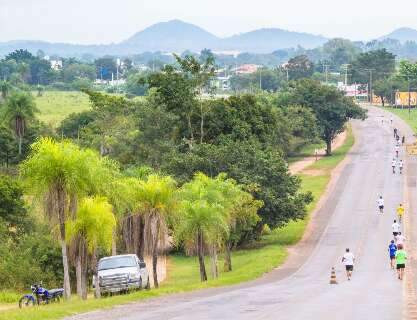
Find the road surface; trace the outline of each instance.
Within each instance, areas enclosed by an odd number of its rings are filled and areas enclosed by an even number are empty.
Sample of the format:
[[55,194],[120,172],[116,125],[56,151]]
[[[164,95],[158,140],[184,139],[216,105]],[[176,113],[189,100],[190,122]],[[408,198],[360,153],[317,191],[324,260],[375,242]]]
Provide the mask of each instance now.
[[[189,294],[168,296],[148,301],[121,306],[108,310],[92,312],[67,319],[74,320],[123,320],[144,319],[148,320],[207,319],[278,319],[282,320],[317,319],[323,320],[330,319],[376,319],[380,320],[405,319],[407,285],[402,284],[396,277],[395,272],[389,268],[387,247],[391,238],[391,225],[395,217],[395,208],[404,201],[406,181],[405,175],[392,175],[391,162],[394,152],[393,129],[386,114],[382,124],[383,112],[375,108],[370,108],[367,121],[353,121],[356,143],[341,173],[333,191],[317,214],[316,219],[320,222],[320,226],[313,230],[312,236],[295,258],[292,267],[287,265],[258,281],[246,285]],[[344,268],[340,261],[346,247],[350,247],[357,259],[352,281],[348,282],[345,277]],[[376,200],[382,194],[385,200],[385,211],[383,215],[378,214]],[[335,266],[339,285],[329,285],[330,271]],[[398,127],[405,125],[398,123]]]

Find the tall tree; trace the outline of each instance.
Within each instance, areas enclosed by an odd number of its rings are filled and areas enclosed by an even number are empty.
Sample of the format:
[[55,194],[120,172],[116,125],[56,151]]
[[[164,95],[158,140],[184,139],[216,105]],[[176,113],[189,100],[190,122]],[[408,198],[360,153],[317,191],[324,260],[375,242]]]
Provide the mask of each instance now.
[[389,52],[385,48],[380,50],[371,51],[359,54],[356,59],[352,63],[352,81],[355,82],[365,84],[370,84],[371,78],[373,82],[381,79],[388,78],[395,72],[395,55]]
[[21,92],[13,92],[7,100],[5,107],[5,118],[9,120],[12,126],[16,136],[18,140],[18,151],[20,156],[22,153],[22,141],[26,131],[29,122],[35,119],[35,114],[38,110],[36,107],[33,97],[29,93]]
[[331,155],[332,151],[331,146],[332,142],[337,135],[345,129],[345,124],[351,119],[366,119],[366,111],[354,103],[352,99],[344,97],[343,93],[336,89],[329,86],[320,84],[319,82],[308,79],[303,79],[293,84],[290,95],[284,94],[284,99],[278,102],[285,105],[299,105],[305,107],[311,108],[314,112],[317,119],[321,137],[326,144],[326,154]]
[[78,247],[76,267],[81,274],[81,283],[77,285],[77,290],[80,285],[80,297],[85,300],[87,297],[87,282],[88,260],[88,256],[96,252],[99,247],[106,252],[110,251],[112,244],[113,232],[116,225],[116,221],[112,211],[112,206],[108,203],[106,198],[100,197],[89,197],[83,199],[77,212],[75,217],[66,222],[67,236],[67,240],[69,243],[74,239],[77,243]]
[[305,55],[299,55],[289,60],[285,67],[285,69],[288,73],[289,79],[291,80],[295,80],[304,78],[308,78],[312,76],[314,71],[314,66],[313,62],[309,60],[309,58]]
[[101,189],[104,190],[106,181],[111,181],[116,168],[115,164],[111,162],[106,158],[102,158],[96,153],[91,150],[81,150],[79,147],[68,141],[56,142],[50,138],[42,138],[32,145],[32,150],[30,156],[21,164],[21,173],[35,194],[41,199],[45,199],[45,212],[59,227],[64,274],[64,281],[65,297],[70,299],[70,279],[66,240],[66,231],[65,224],[69,216],[74,215],[77,209],[76,205],[79,198],[87,194],[92,194],[99,193]]
[[149,176],[137,186],[136,193],[138,206],[144,220],[144,236],[145,254],[152,256],[152,266],[154,285],[157,289],[159,286],[157,270],[158,255],[164,251],[166,247],[166,238],[168,234],[168,226],[176,211],[176,183],[171,177],[165,176],[161,176],[153,174]]

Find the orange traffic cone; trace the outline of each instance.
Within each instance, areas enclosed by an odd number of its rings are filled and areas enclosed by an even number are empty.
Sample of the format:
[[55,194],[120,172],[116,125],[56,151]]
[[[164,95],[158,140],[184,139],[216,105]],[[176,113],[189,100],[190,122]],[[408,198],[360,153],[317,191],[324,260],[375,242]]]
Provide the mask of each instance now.
[[330,285],[331,284],[336,284],[338,283],[336,277],[335,268],[333,267],[331,271]]

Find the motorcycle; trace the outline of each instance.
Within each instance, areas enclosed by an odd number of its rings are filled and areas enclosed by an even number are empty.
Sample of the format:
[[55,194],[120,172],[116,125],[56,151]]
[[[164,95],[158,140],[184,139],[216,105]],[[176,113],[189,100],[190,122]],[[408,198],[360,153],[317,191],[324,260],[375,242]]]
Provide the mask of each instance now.
[[19,301],[19,308],[28,307],[32,307],[36,305],[44,304],[48,304],[51,302],[60,302],[61,298],[63,297],[64,289],[60,288],[56,289],[48,290],[42,287],[42,283],[36,284],[31,285],[32,294],[27,294],[22,296]]

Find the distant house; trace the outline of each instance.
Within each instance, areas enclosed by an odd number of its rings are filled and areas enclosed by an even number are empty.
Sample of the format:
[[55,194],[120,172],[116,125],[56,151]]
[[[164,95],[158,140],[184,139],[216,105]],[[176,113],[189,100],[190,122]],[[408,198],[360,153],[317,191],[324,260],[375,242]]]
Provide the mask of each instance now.
[[53,70],[57,70],[57,71],[62,69],[63,65],[63,61],[61,60],[50,60],[51,67]]
[[230,90],[230,76],[218,76],[212,80],[211,83],[211,87],[218,89],[216,90],[225,91]]
[[257,71],[260,67],[259,65],[251,64],[244,64],[238,67],[233,70],[236,74],[251,74],[257,72]]

